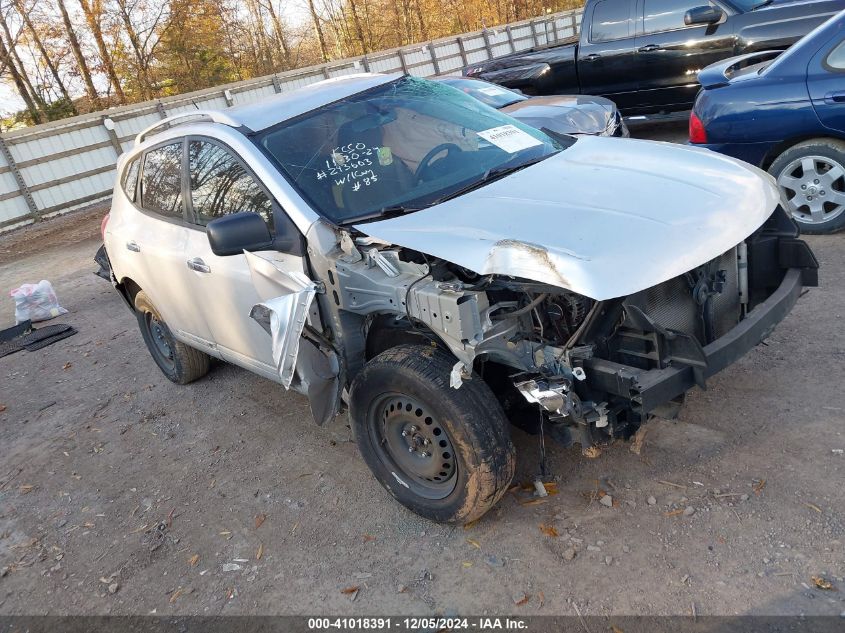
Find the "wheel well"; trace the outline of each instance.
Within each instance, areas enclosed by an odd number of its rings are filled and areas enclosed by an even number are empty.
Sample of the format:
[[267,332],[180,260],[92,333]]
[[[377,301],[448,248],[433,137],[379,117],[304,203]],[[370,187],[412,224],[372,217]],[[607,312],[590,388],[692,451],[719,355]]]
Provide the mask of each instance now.
[[769,150],[760,165],[762,169],[767,170],[771,167],[772,163],[783,153],[796,145],[813,141],[826,142],[832,140],[842,142],[843,139],[833,136],[822,137],[813,135],[803,135],[805,136],[794,137],[781,142]]
[[389,349],[406,344],[428,344],[433,342],[447,351],[449,349],[432,330],[418,323],[414,329],[406,318],[398,317],[392,314],[379,314],[372,318],[367,329],[365,347],[365,359],[368,361]]
[[125,277],[121,281],[117,286],[118,290],[124,298],[131,309],[134,310],[136,294],[141,291],[141,287],[135,282],[131,278]]

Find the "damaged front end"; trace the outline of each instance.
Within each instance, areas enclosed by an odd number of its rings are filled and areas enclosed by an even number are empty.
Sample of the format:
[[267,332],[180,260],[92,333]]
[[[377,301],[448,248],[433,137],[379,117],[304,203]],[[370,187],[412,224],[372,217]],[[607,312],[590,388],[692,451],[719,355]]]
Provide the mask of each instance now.
[[535,431],[542,417],[554,438],[565,444],[579,442],[584,450],[614,438],[628,438],[650,415],[674,416],[685,393],[694,386],[705,387],[707,379],[738,359],[765,338],[788,313],[804,286],[817,286],[817,261],[780,208],[766,223],[745,240],[713,260],[655,286],[624,297],[597,301],[558,286],[499,274],[481,275],[438,258],[318,223],[308,240],[313,245],[311,263],[316,278],[325,279],[325,292],[315,295],[324,319],[323,335],[343,356],[344,374],[340,382],[348,385],[366,361],[394,345],[411,342],[445,347],[457,358],[450,383],[459,389],[464,381],[482,379],[490,385],[513,423]]

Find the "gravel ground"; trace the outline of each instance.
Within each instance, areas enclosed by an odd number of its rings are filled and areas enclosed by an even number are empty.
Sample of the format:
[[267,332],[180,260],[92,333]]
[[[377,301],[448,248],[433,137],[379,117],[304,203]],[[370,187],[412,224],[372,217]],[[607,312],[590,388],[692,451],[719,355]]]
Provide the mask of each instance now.
[[[38,352],[20,352],[0,360],[0,614],[450,614],[814,614],[837,615],[845,611],[845,527],[843,523],[845,460],[845,328],[845,234],[808,239],[822,264],[820,288],[810,290],[768,341],[691,395],[678,421],[653,420],[638,455],[619,442],[591,461],[575,450],[551,446],[550,467],[559,492],[536,504],[521,490],[507,495],[490,514],[468,529],[432,524],[408,512],[379,487],[359,457],[343,417],[322,429],[310,422],[306,400],[239,368],[219,363],[205,379],[186,387],[173,386],[160,374],[144,347],[134,319],[108,284],[93,275],[100,212],[67,217],[61,231],[49,223],[0,238],[0,288],[50,278],[78,334]],[[531,481],[538,469],[538,440],[515,429],[519,482]],[[648,135],[680,141],[682,125],[649,130]],[[12,301],[0,302],[0,327],[13,323]]]

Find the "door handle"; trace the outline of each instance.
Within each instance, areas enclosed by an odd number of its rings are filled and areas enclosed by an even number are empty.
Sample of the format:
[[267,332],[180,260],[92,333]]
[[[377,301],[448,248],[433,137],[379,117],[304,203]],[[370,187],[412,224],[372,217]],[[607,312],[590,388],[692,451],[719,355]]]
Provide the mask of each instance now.
[[130,241],[125,244],[127,250],[134,252],[140,252],[141,250],[140,246],[134,241]]
[[211,268],[200,258],[196,257],[186,261],[188,268],[197,272],[204,273],[211,273]]
[[825,102],[830,103],[845,103],[845,91],[839,91],[835,92],[830,92],[826,94],[824,98]]
[[650,44],[642,46],[638,50],[638,52],[644,52],[642,53],[658,51],[662,47],[656,44]]
[[591,62],[600,59],[601,55],[593,53],[588,55],[583,58],[583,61]]

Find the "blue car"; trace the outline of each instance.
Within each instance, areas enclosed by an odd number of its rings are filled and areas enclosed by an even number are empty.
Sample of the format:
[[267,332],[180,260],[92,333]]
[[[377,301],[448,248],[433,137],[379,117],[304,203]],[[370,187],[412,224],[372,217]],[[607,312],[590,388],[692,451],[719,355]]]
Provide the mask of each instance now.
[[784,52],[761,52],[732,58],[707,67],[698,74],[701,87],[689,120],[690,143],[744,160],[770,172],[778,182],[786,208],[805,233],[828,233],[845,228],[845,10],[820,26]]

